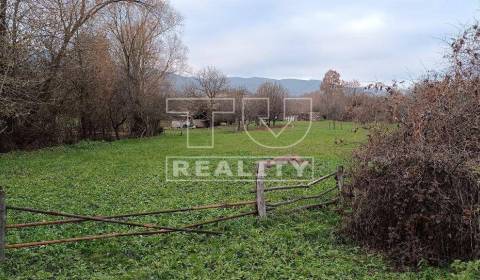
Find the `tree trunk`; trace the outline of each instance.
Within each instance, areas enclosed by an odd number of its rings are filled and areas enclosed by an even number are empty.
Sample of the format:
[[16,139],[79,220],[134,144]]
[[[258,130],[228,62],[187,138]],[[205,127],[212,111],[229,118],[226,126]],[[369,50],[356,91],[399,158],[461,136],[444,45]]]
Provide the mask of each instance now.
[[7,8],[7,0],[0,0],[0,75],[5,75],[6,69],[5,56],[8,49],[7,44],[7,14],[6,16]]
[[80,118],[81,128],[81,139],[83,140],[87,138],[87,129],[86,120],[84,116],[82,114],[81,120]]
[[119,131],[118,132],[118,127],[115,127],[114,129],[116,140],[120,140]]
[[241,129],[241,122],[242,122],[240,118],[237,118],[236,123],[237,121],[237,130],[235,131],[239,132]]
[[7,23],[7,18],[6,14],[7,10],[7,0],[0,0],[0,38],[2,41],[6,39]]

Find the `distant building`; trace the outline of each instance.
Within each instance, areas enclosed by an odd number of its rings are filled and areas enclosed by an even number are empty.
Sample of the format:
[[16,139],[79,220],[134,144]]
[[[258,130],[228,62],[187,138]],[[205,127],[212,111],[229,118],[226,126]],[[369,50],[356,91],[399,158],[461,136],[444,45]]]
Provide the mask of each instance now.
[[191,117],[190,117],[187,115],[183,115],[179,116],[174,120],[171,121],[170,127],[173,128],[182,128],[193,127],[193,123]]
[[171,121],[170,126],[172,128],[178,128],[176,129],[183,128],[208,128],[209,126],[209,121],[204,119],[193,119],[190,117],[186,115],[182,115]]
[[209,127],[209,122],[208,120],[200,119],[194,119],[193,122],[193,126],[197,128],[205,128]]
[[286,121],[291,122],[296,121],[298,120],[298,116],[296,115],[290,115],[292,116],[288,116],[283,119]]
[[297,116],[297,120],[306,121],[318,121],[326,119],[326,117],[320,113],[318,112],[312,112],[311,114],[307,113],[304,113],[300,114]]

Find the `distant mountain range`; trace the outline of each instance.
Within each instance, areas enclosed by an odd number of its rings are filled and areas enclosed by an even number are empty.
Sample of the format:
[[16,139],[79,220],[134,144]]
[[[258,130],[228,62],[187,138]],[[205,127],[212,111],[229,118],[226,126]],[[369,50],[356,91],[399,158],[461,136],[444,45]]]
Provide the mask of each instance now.
[[[246,88],[249,92],[255,92],[260,85],[265,82],[271,82],[278,83],[288,90],[289,94],[293,96],[299,96],[319,89],[321,84],[321,80],[312,80],[290,79],[273,79],[257,77],[248,78],[234,77],[228,77],[228,82],[231,87],[242,87]],[[171,79],[178,90],[182,89],[187,85],[195,82],[194,78],[185,76],[177,75],[171,75]]]

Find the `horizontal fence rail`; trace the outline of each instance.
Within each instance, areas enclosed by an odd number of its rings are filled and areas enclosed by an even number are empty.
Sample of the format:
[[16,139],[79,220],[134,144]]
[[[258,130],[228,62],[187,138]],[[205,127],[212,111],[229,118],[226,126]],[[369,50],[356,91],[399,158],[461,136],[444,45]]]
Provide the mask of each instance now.
[[133,236],[143,236],[163,234],[173,232],[169,230],[160,230],[158,231],[132,232],[133,233],[114,233],[98,235],[61,239],[26,243],[22,243],[7,245],[4,247],[7,249],[18,249],[36,247],[56,244],[67,243],[73,243],[81,241],[86,241],[103,239],[120,237]]
[[108,219],[104,218],[94,217],[79,215],[65,213],[52,211],[47,211],[35,209],[19,207],[7,206],[7,209],[11,209],[14,210],[34,213],[65,217],[74,218],[99,222],[116,224],[125,225],[136,227],[140,227],[154,229],[167,230],[171,231],[192,232],[214,234],[219,234],[221,233],[215,232],[200,231],[189,229],[174,228],[148,224],[143,224],[121,221]]
[[303,196],[292,199],[279,202],[270,204],[267,204],[267,206],[271,207],[275,207],[292,204],[303,200],[308,200],[321,198],[325,196],[327,194],[337,189],[336,185],[335,187],[330,188],[323,192],[317,195],[305,196]]
[[325,180],[335,176],[338,173],[334,172],[336,173],[332,173],[319,178],[309,183],[304,185],[288,186],[282,186],[269,188],[265,189],[265,192],[275,191],[282,190],[286,190],[302,188],[309,188]]
[[[135,213],[111,216],[99,216],[99,218],[110,219],[114,219],[131,217],[150,216],[164,214],[186,212],[204,210],[209,209],[230,208],[234,208],[241,207],[249,205],[255,205],[256,201],[242,201],[244,202],[229,203],[219,204],[203,205],[187,208],[171,209],[167,209],[155,211]],[[34,227],[41,226],[58,225],[72,223],[80,223],[90,221],[87,219],[76,218],[76,219],[61,220],[53,221],[49,221],[29,223],[7,225],[7,229],[12,229]]]
[[[0,260],[5,261],[5,249],[15,249],[30,248],[58,244],[105,239],[133,236],[148,236],[164,234],[176,232],[187,233],[193,233],[213,235],[219,235],[223,232],[210,231],[199,229],[204,226],[230,220],[237,219],[242,217],[256,215],[257,210],[228,216],[219,217],[187,225],[178,228],[149,224],[143,224],[119,220],[115,219],[156,215],[171,213],[176,213],[196,211],[211,209],[241,208],[247,206],[254,206],[257,201],[244,201],[228,203],[201,205],[186,208],[168,209],[111,216],[91,216],[74,214],[55,211],[35,209],[31,208],[6,205],[5,200],[5,192],[0,190],[0,218],[4,215],[3,221],[0,219]],[[116,224],[132,227],[146,228],[151,230],[136,232],[117,232],[95,235],[84,236],[60,239],[12,244],[6,244],[5,237],[6,233],[6,229],[16,229],[36,227],[50,225],[59,225],[64,224],[88,222],[92,222]],[[69,218],[65,220],[48,221],[6,225],[6,213],[7,209],[9,210],[33,213],[53,216]]]
[[[291,186],[280,186],[268,188],[264,188],[264,192],[278,191],[282,190],[301,189],[307,189],[317,184],[330,178],[335,176],[338,173],[336,172],[329,174],[321,177],[306,184],[295,185]],[[255,193],[257,191],[252,189],[251,193]]]
[[[264,172],[260,172],[259,166],[263,163],[261,162],[257,163],[256,185],[256,189],[252,192],[256,193],[257,208],[258,216],[264,219],[267,215],[267,211],[275,210],[278,207],[293,204],[305,200],[319,199],[331,192],[338,189],[340,193],[342,193],[344,184],[344,170],[343,166],[338,166],[336,172],[325,175],[308,183],[309,184],[290,186],[280,186],[268,188],[265,188],[264,179]],[[317,195],[303,196],[273,203],[266,203],[265,196],[266,192],[287,190],[303,188],[303,189],[307,189],[317,184],[330,178],[334,177],[336,181],[335,186],[328,189]],[[335,199],[319,204],[305,206],[297,208],[296,210],[303,210],[321,208],[339,201],[336,197]],[[265,164],[265,161],[262,165],[269,167],[274,166],[271,164]]]
[[[87,241],[103,239],[122,237],[133,236],[143,236],[156,235],[174,232],[173,230],[165,229],[166,230],[150,231],[139,232],[123,233],[113,233],[98,235],[80,237],[52,240],[35,242],[14,244],[4,246],[7,249],[16,249],[36,247],[48,245],[58,244],[65,243],[73,243],[83,241]],[[197,228],[206,225],[239,218],[256,214],[256,211],[255,211],[229,216],[213,219],[202,222],[188,225],[180,229],[186,232],[210,233],[210,231],[194,230],[188,230],[192,228]]]

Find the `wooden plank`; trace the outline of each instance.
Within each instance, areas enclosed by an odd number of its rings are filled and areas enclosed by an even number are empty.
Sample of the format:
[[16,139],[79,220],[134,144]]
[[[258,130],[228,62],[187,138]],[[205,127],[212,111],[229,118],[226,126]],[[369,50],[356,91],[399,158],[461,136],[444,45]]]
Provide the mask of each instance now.
[[338,188],[340,192],[341,193],[342,193],[344,186],[344,168],[343,166],[339,166],[337,167],[336,178],[336,183]]
[[6,239],[6,221],[7,217],[6,210],[7,212],[6,207],[5,192],[2,190],[0,190],[0,262],[6,261],[5,260]]
[[262,171],[262,162],[258,162],[257,164],[256,185],[256,204],[258,216],[261,218],[265,218],[266,216],[266,209],[265,194],[264,192],[265,188],[264,184],[265,168],[264,166]]

